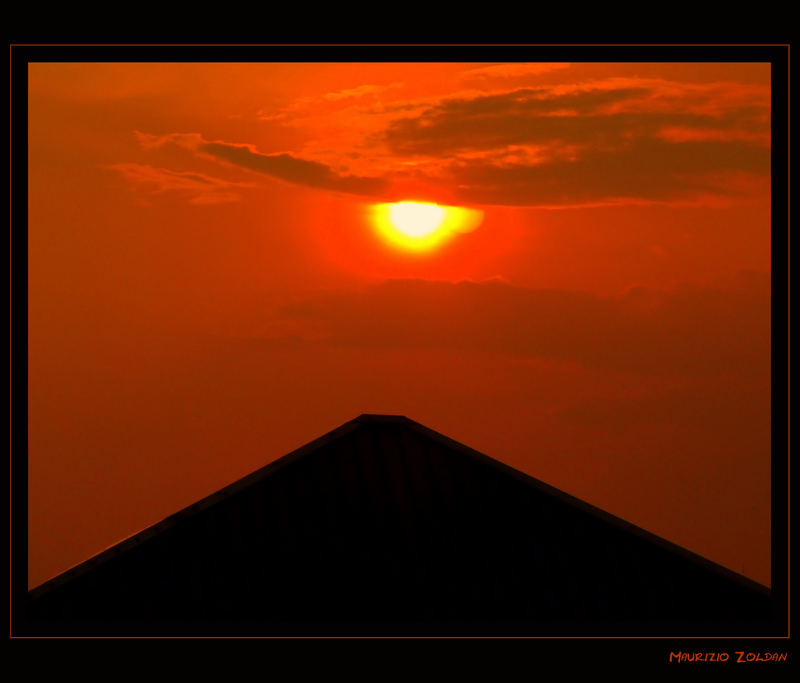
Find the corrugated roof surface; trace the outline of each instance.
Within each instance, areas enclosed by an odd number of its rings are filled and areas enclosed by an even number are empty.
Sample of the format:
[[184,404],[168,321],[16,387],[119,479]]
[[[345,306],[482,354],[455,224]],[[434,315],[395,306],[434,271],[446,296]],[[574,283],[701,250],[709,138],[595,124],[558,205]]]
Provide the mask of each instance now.
[[770,614],[769,590],[586,504],[401,416],[362,416],[52,580],[31,593],[31,628],[42,632],[145,634],[352,635],[758,635],[765,631]]

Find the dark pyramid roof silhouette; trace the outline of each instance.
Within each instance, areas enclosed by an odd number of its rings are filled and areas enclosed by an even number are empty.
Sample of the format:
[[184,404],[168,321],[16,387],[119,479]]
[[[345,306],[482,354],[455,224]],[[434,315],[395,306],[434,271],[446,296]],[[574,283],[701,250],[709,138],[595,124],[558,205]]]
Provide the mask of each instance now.
[[765,587],[558,490],[402,416],[363,415],[101,553],[29,592],[26,632],[45,635],[357,635],[740,636],[771,635],[771,592]]

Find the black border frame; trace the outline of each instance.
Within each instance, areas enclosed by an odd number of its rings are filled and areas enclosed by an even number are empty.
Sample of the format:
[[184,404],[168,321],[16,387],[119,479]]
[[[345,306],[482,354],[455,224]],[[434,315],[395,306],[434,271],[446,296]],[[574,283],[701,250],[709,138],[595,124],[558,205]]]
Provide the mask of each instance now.
[[564,45],[486,44],[278,44],[263,45],[171,44],[49,45],[10,43],[10,372],[10,530],[10,638],[26,637],[20,609],[27,595],[27,382],[23,382],[20,369],[27,366],[27,152],[27,98],[27,66],[32,62],[163,61],[192,62],[335,62],[391,61],[396,62],[517,62],[540,61],[604,62],[766,62],[771,65],[772,81],[772,240],[771,245],[772,267],[772,591],[776,606],[775,619],[776,631],[787,635],[766,640],[696,639],[610,639],[530,639],[527,645],[574,658],[576,651],[587,649],[601,661],[639,660],[648,664],[669,662],[669,651],[729,652],[734,664],[736,650],[790,652],[789,623],[789,326],[789,44]]

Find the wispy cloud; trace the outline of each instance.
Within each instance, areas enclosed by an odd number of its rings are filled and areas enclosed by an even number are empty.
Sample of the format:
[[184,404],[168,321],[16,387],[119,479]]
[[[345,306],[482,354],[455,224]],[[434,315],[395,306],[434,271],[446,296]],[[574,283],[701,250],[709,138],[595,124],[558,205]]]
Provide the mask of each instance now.
[[405,83],[397,82],[378,85],[366,84],[351,88],[330,92],[317,96],[298,98],[287,106],[275,111],[267,111],[263,110],[259,112],[259,118],[264,121],[268,121],[289,123],[295,118],[303,118],[317,109],[320,105],[333,104],[349,107],[356,101],[368,100],[374,103],[379,95],[387,91],[404,87]]
[[465,80],[481,80],[518,78],[530,76],[534,76],[553,71],[569,68],[572,64],[560,62],[543,62],[541,63],[523,63],[499,64],[467,70],[461,73],[461,78]]
[[338,101],[348,99],[355,99],[379,94],[393,89],[402,88],[405,83],[398,82],[382,85],[364,85],[353,88],[327,93],[321,98],[330,101]]
[[144,187],[152,194],[175,193],[183,197],[187,202],[195,204],[213,204],[237,201],[242,197],[233,190],[237,188],[252,187],[252,183],[232,182],[201,173],[186,171],[177,171],[136,163],[117,163],[106,167],[118,172],[127,180],[135,185]]

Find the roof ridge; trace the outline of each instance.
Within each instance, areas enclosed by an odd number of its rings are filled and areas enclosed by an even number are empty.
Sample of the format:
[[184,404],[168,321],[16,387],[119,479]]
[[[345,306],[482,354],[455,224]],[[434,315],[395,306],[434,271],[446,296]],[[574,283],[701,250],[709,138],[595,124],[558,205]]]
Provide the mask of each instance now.
[[519,481],[582,512],[655,545],[761,594],[771,595],[771,589],[734,571],[550,485],[513,467],[450,438],[403,415],[364,413],[283,456],[246,475],[136,533],[118,542],[43,583],[28,592],[29,599],[35,599],[55,588],[163,532],[186,519],[223,501],[311,453],[351,433],[363,425],[376,424],[392,424],[403,425],[454,450]]
[[326,433],[306,444],[274,460],[214,492],[102,550],[34,588],[28,591],[28,599],[35,599],[72,579],[85,573],[108,560],[152,538],[182,521],[227,499],[304,456],[346,435],[358,428],[365,421],[355,418]]
[[526,473],[465,445],[412,420],[408,420],[409,426],[449,447],[515,478],[515,479],[582,511],[601,521],[612,525],[678,555],[687,560],[700,565],[720,575],[766,595],[772,595],[771,588],[751,579],[686,548],[668,540],[611,513],[563,491]]

